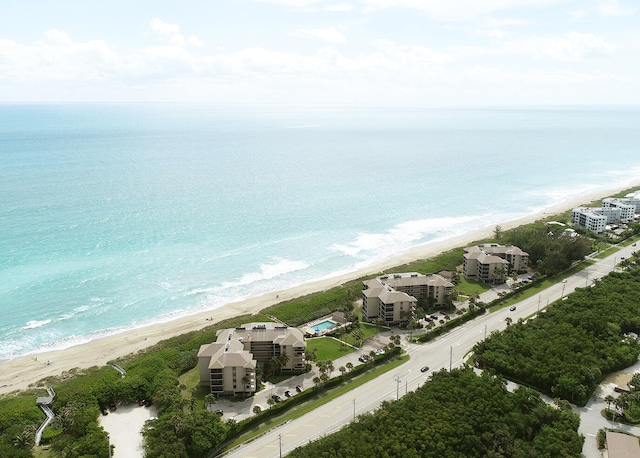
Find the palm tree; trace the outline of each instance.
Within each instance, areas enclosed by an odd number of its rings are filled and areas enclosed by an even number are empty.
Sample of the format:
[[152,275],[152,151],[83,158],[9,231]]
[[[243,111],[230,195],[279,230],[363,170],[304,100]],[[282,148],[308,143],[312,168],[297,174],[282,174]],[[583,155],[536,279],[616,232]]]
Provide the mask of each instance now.
[[205,407],[207,408],[211,405],[215,403],[216,400],[216,396],[212,393],[208,393],[210,394],[205,395],[204,399],[205,403]]
[[261,413],[262,409],[259,405],[255,405],[252,410],[254,414],[258,414]]
[[31,446],[34,442],[35,438],[35,426],[30,425],[25,427],[22,432],[14,437],[13,443],[16,447],[23,448],[27,448]]
[[280,360],[278,356],[273,356],[269,361],[269,371],[272,376],[274,376],[276,371],[279,366],[280,368]]
[[281,353],[278,359],[279,359],[280,369],[280,374],[281,374],[283,366],[285,366],[289,363],[290,359],[290,358],[287,352],[286,351],[282,353]]
[[270,409],[275,403],[274,398],[273,400],[270,396],[267,400],[267,404],[269,405]]
[[251,382],[251,378],[247,375],[246,374],[241,378],[241,382],[243,385],[243,393],[246,398],[246,386]]
[[344,376],[347,370],[345,367],[346,366],[340,366],[339,369],[340,372],[342,377],[344,378]]
[[316,386],[319,386],[322,380],[321,381],[320,377],[317,376],[313,378],[313,381]]
[[326,363],[326,368],[328,372],[328,377],[330,378],[332,371],[335,370],[335,367],[332,360],[327,360]]
[[347,362],[345,366],[346,366],[346,368],[350,373],[353,368],[353,364],[351,362]]

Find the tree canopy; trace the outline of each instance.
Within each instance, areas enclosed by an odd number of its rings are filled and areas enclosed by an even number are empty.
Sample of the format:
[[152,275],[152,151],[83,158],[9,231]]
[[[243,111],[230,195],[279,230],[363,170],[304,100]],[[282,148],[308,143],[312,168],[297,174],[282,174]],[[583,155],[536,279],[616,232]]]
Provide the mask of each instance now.
[[584,438],[577,433],[580,418],[574,413],[546,405],[535,391],[522,386],[513,393],[508,392],[502,379],[485,374],[477,376],[471,368],[435,372],[430,380],[417,390],[394,402],[386,402],[374,413],[363,415],[339,432],[315,441],[290,453],[292,458],[315,457],[435,457],[439,458],[478,457],[518,457],[551,456],[580,457]]

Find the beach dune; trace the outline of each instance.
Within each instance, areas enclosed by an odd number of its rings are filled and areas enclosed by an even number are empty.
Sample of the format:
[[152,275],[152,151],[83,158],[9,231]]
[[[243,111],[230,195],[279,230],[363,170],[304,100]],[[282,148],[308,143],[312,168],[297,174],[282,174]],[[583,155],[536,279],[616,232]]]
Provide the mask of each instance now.
[[[312,293],[329,289],[350,280],[384,271],[415,260],[428,258],[453,248],[463,246],[491,237],[495,226],[493,226],[481,228],[463,235],[417,247],[362,270],[318,281],[306,283],[284,291],[275,291],[265,295],[226,305],[217,309],[117,334],[67,348],[53,351],[46,351],[0,362],[0,394],[26,389],[44,378],[51,376],[59,376],[75,368],[85,368],[104,365],[109,361],[137,352],[170,337],[201,329],[212,324],[210,320],[211,316],[214,322],[244,314],[253,314],[268,306]],[[633,187],[640,187],[640,181],[620,187],[612,188],[577,197],[521,219],[506,221],[500,224],[503,229],[512,228],[589,203]]]

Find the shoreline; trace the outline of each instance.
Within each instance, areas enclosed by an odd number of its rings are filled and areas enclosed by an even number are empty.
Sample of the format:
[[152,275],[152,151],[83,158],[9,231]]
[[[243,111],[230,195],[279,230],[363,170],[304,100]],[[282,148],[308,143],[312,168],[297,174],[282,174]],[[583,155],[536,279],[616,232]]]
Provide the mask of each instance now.
[[[58,376],[75,368],[83,368],[106,365],[108,361],[135,353],[168,338],[204,328],[216,322],[236,316],[256,313],[269,306],[313,293],[333,288],[351,280],[370,275],[414,261],[433,257],[440,253],[492,237],[495,225],[460,235],[418,246],[382,261],[358,270],[328,278],[305,283],[286,290],[270,292],[260,296],[224,305],[218,308],[130,330],[60,349],[40,352],[0,361],[0,395],[27,388],[45,377]],[[640,180],[634,182],[586,193],[547,207],[541,211],[520,218],[499,223],[504,230],[535,222],[548,216],[561,213],[581,205],[588,205],[593,202],[628,189],[640,187]]]

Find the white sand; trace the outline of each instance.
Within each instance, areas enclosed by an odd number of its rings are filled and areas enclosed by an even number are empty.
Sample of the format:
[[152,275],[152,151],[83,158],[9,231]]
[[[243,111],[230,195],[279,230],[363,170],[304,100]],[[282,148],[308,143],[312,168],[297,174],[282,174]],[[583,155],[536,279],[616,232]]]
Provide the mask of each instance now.
[[[207,319],[211,317],[217,321],[244,314],[253,314],[276,303],[334,287],[356,278],[377,273],[415,260],[429,258],[453,248],[492,237],[494,227],[488,227],[477,231],[435,243],[429,243],[375,265],[359,271],[324,280],[307,283],[285,291],[278,291],[270,294],[236,303],[228,304],[218,309],[125,332],[61,350],[51,351],[0,362],[0,394],[27,388],[31,385],[48,376],[58,376],[71,369],[105,365],[108,361],[134,353],[167,338],[206,327],[213,323]],[[557,214],[575,207],[595,201],[626,189],[640,187],[640,181],[582,196],[547,209],[541,213],[524,218],[501,223],[503,230],[536,221],[548,215]]]
[[99,418],[99,423],[109,435],[110,443],[115,446],[114,452],[111,456],[115,458],[137,458],[144,456],[143,443],[143,439],[140,433],[146,421],[157,414],[154,406],[148,407],[142,407],[135,404],[117,406],[117,410]]

